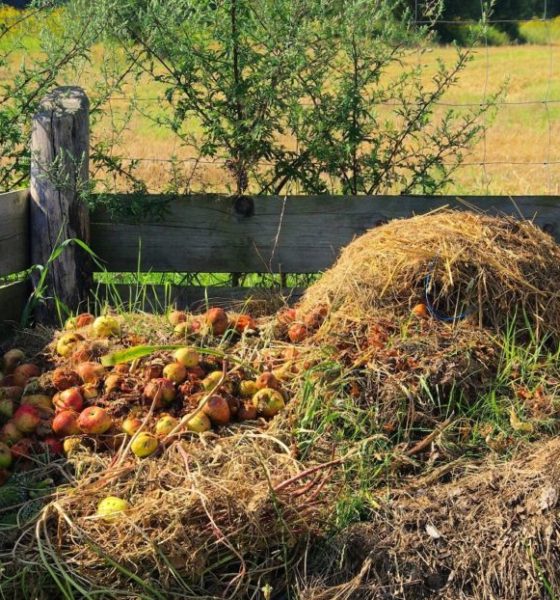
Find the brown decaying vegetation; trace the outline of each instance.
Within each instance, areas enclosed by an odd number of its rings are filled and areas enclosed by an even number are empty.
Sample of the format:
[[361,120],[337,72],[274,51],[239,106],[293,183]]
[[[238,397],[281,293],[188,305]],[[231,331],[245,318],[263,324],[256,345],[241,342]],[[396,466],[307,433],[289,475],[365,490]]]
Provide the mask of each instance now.
[[[533,224],[469,213],[442,212],[390,223],[363,235],[344,250],[337,264],[309,289],[295,311],[259,319],[260,337],[241,337],[235,344],[225,343],[230,358],[261,370],[287,365],[283,386],[290,398],[287,410],[270,423],[236,424],[200,435],[188,434],[164,446],[159,456],[139,461],[121,449],[97,452],[91,440],[76,448],[68,459],[75,470],[76,481],[60,488],[33,531],[20,539],[7,570],[13,573],[23,561],[37,561],[37,543],[58,572],[90,589],[131,597],[156,589],[187,598],[256,598],[269,582],[277,599],[299,577],[302,598],[313,600],[364,598],[472,600],[544,598],[545,580],[558,590],[558,525],[555,510],[558,494],[557,441],[533,449],[528,459],[526,444],[509,464],[486,458],[476,464],[462,455],[461,422],[421,389],[423,385],[445,396],[453,386],[470,402],[497,374],[500,350],[493,336],[522,311],[531,326],[556,338],[560,332],[560,310],[558,292],[560,248]],[[325,406],[346,392],[358,404],[375,406],[367,435],[387,438],[386,455],[374,459],[388,462],[388,475],[372,493],[372,505],[378,507],[370,524],[355,525],[328,543],[325,534],[344,483],[346,460],[327,431],[302,460],[295,435],[304,386],[309,383],[307,370],[331,353],[342,366],[350,388],[343,390],[327,372],[313,374]],[[154,316],[133,317],[124,336],[111,344],[111,349],[147,342],[170,343],[173,327]],[[469,318],[450,325],[411,310],[423,297],[426,274],[435,282],[434,306],[452,316],[465,305]],[[98,501],[110,494],[127,499],[132,507],[120,520],[109,523],[94,515]],[[300,322],[308,335],[296,347],[285,343],[288,326]],[[320,554],[318,567],[316,544],[335,544]],[[395,431],[401,438],[388,442]]]
[[379,498],[380,507],[371,523],[353,526],[335,541],[336,546],[348,548],[345,565],[328,581],[310,581],[301,595],[302,600],[417,600],[429,598],[443,600],[541,599],[550,598],[560,586],[558,565],[560,560],[560,524],[558,517],[560,440],[554,439],[541,445],[535,445],[532,451],[509,462],[490,460],[485,464],[470,468],[470,472],[450,483],[434,485],[421,480]]

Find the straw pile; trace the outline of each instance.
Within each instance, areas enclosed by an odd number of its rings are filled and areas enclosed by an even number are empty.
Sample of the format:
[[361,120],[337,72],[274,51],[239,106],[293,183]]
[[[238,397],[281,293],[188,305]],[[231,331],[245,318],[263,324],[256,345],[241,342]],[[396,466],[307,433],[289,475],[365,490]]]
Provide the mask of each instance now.
[[412,307],[420,302],[428,302],[437,316],[451,322],[462,316],[479,325],[499,329],[512,318],[526,319],[537,334],[560,334],[560,248],[551,237],[528,221],[492,217],[477,213],[445,210],[404,220],[396,220],[370,231],[357,239],[343,250],[336,264],[315,284],[308,289],[299,308],[305,314],[326,303],[331,315],[319,333],[344,330],[382,311],[398,316],[409,315]]
[[[198,441],[173,443],[159,460],[111,465],[107,457],[80,450],[72,459],[80,476],[73,487],[60,488],[55,501],[48,506],[37,528],[38,538],[29,540],[31,545],[38,543],[58,578],[77,581],[90,592],[128,590],[124,597],[179,597],[186,598],[215,597],[249,597],[249,591],[274,580],[275,591],[282,585],[284,569],[294,567],[301,556],[300,548],[322,525],[329,496],[326,490],[316,490],[316,474],[329,472],[329,467],[307,470],[296,460],[280,439],[249,430],[220,439],[214,434],[206,434]],[[109,494],[128,498],[132,507],[117,521],[108,522],[95,515],[98,502]],[[108,556],[115,568],[105,565]]]
[[[394,492],[381,502],[382,506],[371,523],[354,526],[334,542],[336,547],[349,549],[344,567],[334,557],[332,579],[311,581],[302,595],[303,600],[332,600],[342,598],[356,600],[418,600],[428,598],[443,600],[486,600],[497,599],[535,600],[556,597],[554,591],[560,589],[560,522],[558,518],[558,503],[560,495],[560,440],[554,439],[543,445],[535,445],[527,457],[520,456],[507,463],[486,464],[477,471],[459,478],[452,483],[422,486],[421,482]],[[346,581],[341,581],[341,574],[346,568]]]

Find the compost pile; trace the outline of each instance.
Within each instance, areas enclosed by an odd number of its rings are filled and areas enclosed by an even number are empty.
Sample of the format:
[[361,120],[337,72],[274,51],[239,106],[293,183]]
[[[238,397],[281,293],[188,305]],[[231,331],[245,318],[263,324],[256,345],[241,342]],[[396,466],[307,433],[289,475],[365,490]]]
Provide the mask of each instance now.
[[[527,545],[546,569],[557,564],[557,554],[546,549],[557,532],[552,510],[535,508],[529,488],[547,489],[553,508],[553,466],[538,458],[520,459],[503,472],[483,456],[519,452],[529,438],[556,432],[558,376],[539,375],[539,388],[522,390],[515,365],[503,376],[503,333],[520,324],[516,332],[546,346],[557,343],[560,326],[560,248],[533,224],[477,214],[442,211],[384,225],[355,240],[296,306],[258,317],[249,304],[237,313],[213,307],[198,315],[176,310],[163,317],[144,314],[84,313],[68,320],[61,332],[45,332],[45,344],[25,334],[4,354],[0,398],[0,478],[0,546],[9,575],[25,567],[35,574],[47,570],[80,595],[87,588],[104,597],[250,597],[281,598],[299,581],[302,598],[423,598],[441,592],[441,598],[534,598],[536,588],[507,573]],[[365,484],[359,477],[373,465],[377,473],[367,493],[371,524],[340,533],[331,552],[321,551],[342,509]],[[512,430],[478,423],[475,409],[478,398],[499,379]],[[494,538],[505,539],[508,522],[523,509],[534,534],[521,527],[509,530],[512,554],[491,573],[479,566],[495,556]],[[462,501],[467,512],[480,500],[484,512],[457,524]],[[467,581],[482,576],[490,595],[479,594]],[[470,475],[467,454],[476,455],[479,471]],[[538,563],[523,564],[538,583]],[[329,557],[346,568],[330,572]],[[493,489],[504,490],[500,500],[491,498]],[[523,420],[518,415],[520,397],[523,401]],[[484,521],[484,536],[475,530]]]
[[473,600],[526,598],[531,599],[556,597],[554,592],[560,588],[560,523],[558,518],[560,465],[558,461],[560,440],[554,439],[535,448],[528,455],[508,462],[489,460],[451,483],[425,486],[422,481],[379,498],[379,507],[371,522],[352,526],[334,541],[337,545],[349,548],[345,563],[336,565],[329,580],[319,577],[310,583],[301,598],[324,600],[336,598],[414,600],[424,598],[447,600]]

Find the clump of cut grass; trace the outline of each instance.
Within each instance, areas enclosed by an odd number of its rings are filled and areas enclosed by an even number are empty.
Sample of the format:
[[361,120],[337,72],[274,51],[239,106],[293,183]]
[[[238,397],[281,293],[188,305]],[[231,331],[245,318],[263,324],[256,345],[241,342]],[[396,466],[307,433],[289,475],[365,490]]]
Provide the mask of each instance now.
[[[317,474],[330,469],[317,464],[313,470],[297,461],[282,439],[249,428],[219,439],[213,433],[174,443],[156,460],[147,460],[139,464],[125,462],[119,467],[111,466],[111,458],[81,451],[71,459],[80,475],[74,486],[60,489],[56,499],[43,514],[33,543],[38,544],[57,579],[67,581],[76,593],[83,587],[91,593],[105,589],[126,589],[155,598],[178,594],[185,598],[198,598],[204,596],[249,597],[250,591],[270,583],[277,591],[285,586],[286,570],[293,569],[302,558],[308,540],[320,531],[329,497],[328,489],[317,490]],[[95,516],[97,503],[108,494],[127,499],[131,507],[118,522],[109,523]]]

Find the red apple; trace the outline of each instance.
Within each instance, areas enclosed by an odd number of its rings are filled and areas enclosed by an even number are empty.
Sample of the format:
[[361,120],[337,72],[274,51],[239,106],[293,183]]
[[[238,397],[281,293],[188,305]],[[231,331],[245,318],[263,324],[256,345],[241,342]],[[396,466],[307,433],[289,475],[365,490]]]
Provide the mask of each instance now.
[[108,413],[101,407],[93,406],[85,409],[81,412],[78,418],[78,425],[81,431],[88,434],[102,434],[109,430],[113,423],[112,419]]
[[226,399],[218,395],[212,395],[205,403],[202,410],[209,418],[214,425],[225,425],[231,420],[231,413],[229,405]]
[[79,387],[73,387],[60,392],[54,396],[53,403],[57,412],[65,410],[72,410],[79,413],[83,406],[83,397]]
[[294,323],[289,327],[288,332],[288,337],[292,343],[297,343],[301,342],[307,338],[309,333],[307,328],[304,324],[300,323]]
[[14,371],[13,374],[13,379],[14,385],[21,387],[25,387],[30,379],[36,377],[40,376],[41,370],[36,365],[29,363],[19,365]]
[[237,315],[231,319],[230,326],[231,328],[235,329],[238,333],[242,333],[246,330],[257,330],[257,324],[254,318],[249,315],[241,314],[242,315]]
[[214,335],[220,335],[224,334],[227,329],[229,324],[227,315],[225,311],[221,308],[215,307],[217,308],[211,308],[205,313],[204,318],[205,323],[213,334]]
[[78,415],[74,412],[70,410],[65,410],[58,413],[55,417],[52,424],[52,431],[60,437],[75,435],[81,432],[78,423]]
[[35,430],[39,424],[41,419],[38,409],[29,405],[21,405],[15,412],[13,418],[13,422],[22,433],[29,433]]
[[30,438],[23,438],[16,442],[11,448],[11,454],[14,459],[25,459],[30,458],[34,451],[33,442]]
[[15,443],[23,437],[23,435],[12,421],[8,421],[2,428],[0,435],[1,440],[9,445],[13,445]]
[[49,454],[54,455],[62,455],[64,452],[63,448],[63,444],[57,439],[53,437],[49,437],[44,439],[42,443]]
[[95,318],[92,314],[88,313],[81,313],[75,317],[75,324],[77,328],[81,328],[90,325],[94,322]]

